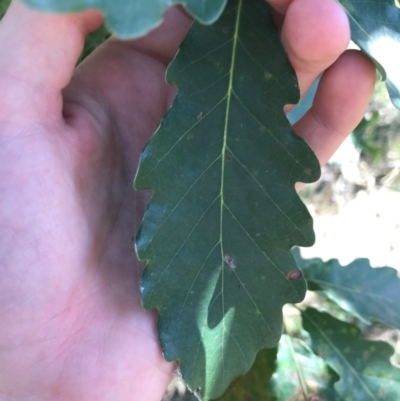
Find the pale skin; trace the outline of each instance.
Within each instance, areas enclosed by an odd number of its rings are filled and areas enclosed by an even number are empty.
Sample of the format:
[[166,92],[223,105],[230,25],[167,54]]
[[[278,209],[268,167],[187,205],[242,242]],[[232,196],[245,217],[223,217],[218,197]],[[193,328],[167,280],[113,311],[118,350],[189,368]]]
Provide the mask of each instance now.
[[[133,192],[132,183],[141,149],[157,127],[176,91],[163,82],[166,66],[176,52],[191,23],[191,19],[180,9],[172,9],[166,14],[164,24],[146,37],[136,41],[109,40],[75,70],[86,34],[101,24],[103,16],[94,11],[65,16],[45,15],[29,10],[16,0],[0,25],[0,381],[0,401],[128,401],[132,400],[159,401],[171,379],[176,366],[163,360],[156,332],[156,313],[142,311],[139,298],[138,283],[143,265],[137,261],[132,241],[148,199],[148,194]],[[282,38],[289,57],[297,72],[302,95],[318,75],[325,71],[312,109],[294,128],[296,133],[307,141],[324,164],[363,116],[374,86],[375,72],[372,63],[358,51],[345,52],[349,39],[349,26],[344,12],[334,0],[275,0],[270,2],[277,9],[276,20],[282,27]]]

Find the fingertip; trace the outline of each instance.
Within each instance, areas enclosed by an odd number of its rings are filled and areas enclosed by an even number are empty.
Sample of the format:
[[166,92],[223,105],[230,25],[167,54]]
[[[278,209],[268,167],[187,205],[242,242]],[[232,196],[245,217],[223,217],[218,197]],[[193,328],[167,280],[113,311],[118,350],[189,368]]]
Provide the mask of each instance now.
[[287,9],[285,20],[282,32],[282,40],[288,52],[290,58],[296,70],[305,71],[312,69],[318,68],[319,64],[333,63],[347,47],[350,40],[350,29],[348,19],[344,10],[336,0],[293,0]]
[[[351,89],[357,90],[359,97],[363,97],[364,92],[369,96],[372,92],[376,82],[376,69],[375,65],[371,59],[359,50],[348,50],[343,53],[337,63],[327,70],[324,78],[327,82],[329,79],[340,80],[337,85],[350,85]],[[346,70],[347,74],[340,73],[342,70]]]
[[100,28],[101,25],[104,21],[104,15],[100,11],[96,10],[88,10],[78,14],[79,18],[76,23],[78,28],[84,38],[88,34]]
[[[374,89],[376,78],[375,65],[369,58],[359,51],[355,50],[345,51],[334,65],[326,71],[321,80],[320,89],[317,93],[315,100],[316,109],[318,113],[328,126],[333,127],[333,131],[341,133],[345,136],[356,127],[366,110]],[[336,102],[332,108],[332,101]]]

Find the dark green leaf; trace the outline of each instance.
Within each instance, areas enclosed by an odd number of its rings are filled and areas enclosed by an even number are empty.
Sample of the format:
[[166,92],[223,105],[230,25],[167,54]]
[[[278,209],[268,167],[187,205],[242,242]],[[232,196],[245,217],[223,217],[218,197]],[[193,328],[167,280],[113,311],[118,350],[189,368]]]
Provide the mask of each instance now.
[[271,349],[264,349],[259,352],[252,367],[249,372],[232,383],[230,387],[224,395],[217,400],[219,401],[269,401],[273,400],[270,393],[270,381],[275,369],[277,353],[277,348],[273,348]]
[[294,253],[299,267],[303,270],[304,275],[309,283],[317,285],[320,292],[341,306],[342,308],[368,323],[372,320],[379,321],[389,326],[400,329],[400,280],[395,269],[387,267],[379,268],[371,268],[368,259],[358,259],[346,266],[341,266],[337,260],[331,260],[325,263],[320,259],[303,260],[297,249]]
[[282,307],[284,303],[299,302],[304,296],[306,287],[289,249],[295,244],[311,245],[314,240],[311,217],[294,189],[295,182],[316,180],[319,175],[319,163],[309,147],[293,133],[283,111],[284,104],[298,102],[299,96],[295,74],[288,62],[267,4],[260,0],[232,0],[220,20],[210,28],[195,23],[167,74],[168,81],[179,88],[176,100],[164,119],[160,128],[143,151],[136,183],[136,189],[152,188],[153,196],[137,238],[137,249],[140,260],[149,260],[142,279],[141,289],[144,308],[159,308],[159,333],[166,360],[180,360],[183,377],[193,391],[199,387],[205,399],[219,397],[234,378],[249,370],[259,349],[273,347],[278,343],[282,328]]
[[329,315],[320,313],[311,309],[303,313],[303,319],[304,327],[311,336],[313,350],[335,369],[341,379],[334,386],[341,399],[345,401],[398,401],[400,392],[400,369],[393,366],[389,360],[394,351],[387,343],[367,341],[361,338],[359,329],[354,326],[335,319]]
[[188,12],[201,22],[207,24],[213,23],[221,14],[226,4],[227,0],[111,0],[23,0],[29,5],[38,9],[46,11],[67,12],[74,12],[93,8],[101,10],[106,17],[107,24],[112,31],[121,38],[132,38],[142,36],[160,24],[162,20],[164,12],[170,7],[177,4],[184,6]]
[[314,400],[335,401],[339,399],[333,386],[338,379],[337,375],[331,370],[321,358],[317,356],[300,340],[283,335],[279,344],[279,348],[277,362],[277,368],[273,376],[271,383],[271,392],[275,401],[305,401]]
[[344,7],[349,17],[350,22],[352,39],[359,45],[361,49],[374,59],[383,78],[386,79],[388,90],[392,100],[396,107],[400,108],[400,13],[399,0],[371,0],[367,1],[353,0],[339,0]]
[[10,4],[11,0],[0,0],[0,18],[2,18],[8,8],[9,4]]

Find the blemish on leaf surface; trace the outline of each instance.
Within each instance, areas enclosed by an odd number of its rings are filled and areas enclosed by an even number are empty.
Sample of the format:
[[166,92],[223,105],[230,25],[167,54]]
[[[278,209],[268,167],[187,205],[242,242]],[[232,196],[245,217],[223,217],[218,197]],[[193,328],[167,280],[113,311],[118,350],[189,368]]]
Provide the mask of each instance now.
[[235,260],[233,256],[228,254],[226,255],[225,255],[224,259],[227,264],[233,269],[236,268]]
[[292,270],[294,271],[290,271],[287,275],[287,277],[290,281],[299,279],[303,277],[303,274],[301,270]]
[[270,80],[273,76],[272,74],[267,71],[264,73],[264,77],[266,80]]

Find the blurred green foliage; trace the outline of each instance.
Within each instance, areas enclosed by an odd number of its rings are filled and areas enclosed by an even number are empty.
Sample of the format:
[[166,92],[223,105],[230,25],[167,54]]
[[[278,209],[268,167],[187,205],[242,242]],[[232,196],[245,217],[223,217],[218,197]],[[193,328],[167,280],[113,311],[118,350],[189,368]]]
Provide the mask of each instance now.
[[104,23],[99,29],[89,34],[86,38],[84,49],[79,59],[78,64],[84,60],[87,57],[101,44],[109,37],[112,35]]
[[2,18],[8,8],[9,4],[10,4],[11,0],[0,0],[0,18]]
[[363,153],[371,157],[372,163],[377,163],[381,162],[384,156],[385,148],[382,143],[379,137],[378,132],[376,129],[380,119],[379,111],[374,110],[370,118],[364,117],[359,124],[355,129],[352,134],[352,140],[355,146]]

